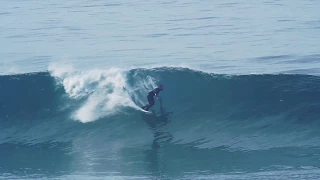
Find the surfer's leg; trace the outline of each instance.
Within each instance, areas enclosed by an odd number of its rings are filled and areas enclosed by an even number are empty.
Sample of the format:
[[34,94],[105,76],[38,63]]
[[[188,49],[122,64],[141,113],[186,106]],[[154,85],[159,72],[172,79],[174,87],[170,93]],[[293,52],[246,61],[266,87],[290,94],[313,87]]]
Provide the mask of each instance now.
[[152,107],[154,104],[154,98],[152,96],[148,96],[148,99],[149,105],[148,105],[144,108],[142,108],[148,111],[148,109]]
[[147,110],[151,107],[150,104],[152,102],[153,98],[152,96],[147,96],[147,99],[149,104],[146,105],[142,107],[142,109]]

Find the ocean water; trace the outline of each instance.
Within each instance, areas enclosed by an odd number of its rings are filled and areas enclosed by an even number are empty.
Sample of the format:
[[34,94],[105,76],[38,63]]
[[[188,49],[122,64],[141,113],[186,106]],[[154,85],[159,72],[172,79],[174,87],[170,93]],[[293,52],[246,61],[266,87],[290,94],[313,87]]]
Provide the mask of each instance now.
[[[136,1],[104,1],[98,0],[62,1],[12,0],[1,1],[0,14],[0,179],[38,180],[43,179],[65,180],[136,179],[172,180],[203,179],[239,180],[252,179],[263,180],[320,179],[320,30],[320,1],[313,0],[243,1],[154,1],[150,2]],[[151,110],[151,114],[143,113],[139,107],[147,103],[146,94],[161,83],[166,87],[160,94],[160,99]]]

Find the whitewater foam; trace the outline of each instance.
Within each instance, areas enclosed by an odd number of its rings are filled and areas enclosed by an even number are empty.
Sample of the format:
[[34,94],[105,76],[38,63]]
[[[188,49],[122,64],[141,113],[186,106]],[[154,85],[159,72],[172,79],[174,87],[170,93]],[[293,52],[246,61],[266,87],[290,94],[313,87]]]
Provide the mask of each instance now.
[[114,113],[116,109],[120,106],[125,105],[135,107],[135,105],[126,94],[122,90],[125,85],[125,79],[120,69],[99,70],[97,69],[87,71],[83,71],[79,72],[75,71],[69,65],[67,68],[62,66],[61,69],[57,64],[51,65],[49,69],[52,75],[52,76],[56,77],[63,86],[69,98],[73,99],[77,99],[86,98],[86,101],[72,114],[73,118],[82,122],[90,122],[107,115]]
[[84,123],[91,122],[103,117],[117,113],[124,107],[130,107],[138,110],[142,110],[135,103],[142,104],[146,102],[136,93],[142,89],[151,89],[156,87],[156,80],[150,76],[145,77],[147,78],[136,77],[137,81],[134,85],[128,85],[126,75],[127,70],[116,68],[112,68],[104,70],[98,69],[94,69],[86,71],[76,71],[70,65],[66,66],[60,66],[57,64],[53,64],[49,66],[49,71],[53,77],[55,77],[63,86],[69,98],[74,99],[85,99],[84,103],[72,114],[72,118],[80,121]]

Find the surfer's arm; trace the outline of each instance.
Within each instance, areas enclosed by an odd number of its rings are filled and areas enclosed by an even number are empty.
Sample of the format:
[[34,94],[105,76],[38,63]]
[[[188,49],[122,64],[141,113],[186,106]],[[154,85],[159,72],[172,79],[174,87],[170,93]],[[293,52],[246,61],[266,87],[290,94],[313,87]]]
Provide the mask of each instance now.
[[156,93],[156,97],[159,101],[161,97],[157,94]]

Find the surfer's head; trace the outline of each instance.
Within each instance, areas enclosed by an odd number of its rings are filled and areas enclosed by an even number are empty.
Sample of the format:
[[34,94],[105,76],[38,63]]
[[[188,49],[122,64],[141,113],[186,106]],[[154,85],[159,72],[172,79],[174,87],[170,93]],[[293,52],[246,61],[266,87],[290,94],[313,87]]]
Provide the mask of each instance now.
[[162,90],[165,88],[163,87],[165,86],[161,85],[158,87]]

